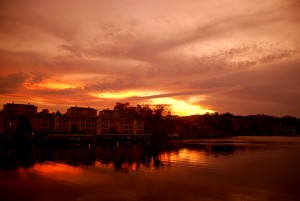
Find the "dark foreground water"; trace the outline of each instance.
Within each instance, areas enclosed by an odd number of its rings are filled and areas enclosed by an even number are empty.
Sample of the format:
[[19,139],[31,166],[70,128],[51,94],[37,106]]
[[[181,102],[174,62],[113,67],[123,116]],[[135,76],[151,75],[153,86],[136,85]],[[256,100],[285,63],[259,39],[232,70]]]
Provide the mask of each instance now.
[[37,200],[54,201],[58,200],[69,201],[83,200],[90,201],[107,200],[105,201],[134,200],[193,200],[214,201],[218,200],[239,201],[295,201],[300,200],[300,137],[237,137],[228,139],[208,140],[197,140],[181,142],[139,143],[132,144],[122,143],[115,143],[96,145],[83,145],[75,144],[66,146],[50,145],[36,146],[28,145],[0,145],[0,201],[13,200],[32,201]]

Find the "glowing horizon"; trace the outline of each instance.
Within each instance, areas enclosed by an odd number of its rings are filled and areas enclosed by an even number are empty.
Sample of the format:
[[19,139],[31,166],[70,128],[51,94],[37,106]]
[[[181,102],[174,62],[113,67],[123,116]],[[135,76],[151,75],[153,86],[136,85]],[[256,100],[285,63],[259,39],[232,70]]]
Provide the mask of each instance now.
[[[194,115],[195,114],[214,113],[215,111],[200,106],[195,103],[199,98],[197,97],[190,97],[187,101],[174,98],[164,97],[166,98],[151,98],[147,101],[142,101],[136,104],[162,105],[170,105],[172,109],[172,114],[182,116]],[[125,100],[125,101],[122,102],[129,102],[125,99],[128,98],[137,97],[142,98],[146,98],[150,97],[154,96],[158,96],[162,94],[165,94],[165,92],[159,91],[140,91],[126,90],[128,91],[114,92],[113,92],[91,93],[92,96],[102,99],[106,99]]]
[[172,114],[182,116],[186,116],[200,114],[210,113],[214,113],[215,111],[208,109],[202,107],[192,102],[188,102],[181,100],[177,100],[173,98],[160,98],[156,99],[151,99],[152,104],[157,105],[163,104],[170,105]]

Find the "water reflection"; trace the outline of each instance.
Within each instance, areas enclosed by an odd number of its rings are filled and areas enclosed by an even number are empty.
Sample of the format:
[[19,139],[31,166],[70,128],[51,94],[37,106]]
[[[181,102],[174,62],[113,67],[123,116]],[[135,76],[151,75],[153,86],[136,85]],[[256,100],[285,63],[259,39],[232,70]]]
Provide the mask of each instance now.
[[212,144],[206,143],[208,144],[192,144],[186,145],[184,146],[190,150],[202,150],[205,154],[207,156],[219,157],[220,156],[229,156],[234,154],[234,153],[243,151],[248,150],[258,149],[258,147],[253,145],[254,146],[249,146],[234,144],[221,144],[223,143],[216,144]]
[[26,168],[34,166],[36,164],[41,164],[48,162],[62,163],[72,166],[91,166],[112,167],[116,170],[126,172],[129,170],[138,170],[142,168],[154,168],[158,169],[166,164],[170,164],[173,162],[181,162],[197,163],[201,164],[205,163],[205,157],[210,156],[214,157],[225,156],[229,156],[237,152],[249,149],[253,149],[253,147],[238,146],[231,144],[222,145],[222,144],[215,145],[211,144],[196,144],[184,145],[179,142],[166,142],[147,143],[138,143],[132,144],[124,143],[120,143],[89,144],[50,145],[37,146],[29,145],[21,145],[0,146],[0,168],[5,168],[10,169],[20,167],[24,167]]
[[285,200],[294,201],[299,200],[299,194],[298,185],[300,177],[299,173],[300,161],[300,137],[294,142],[283,140],[261,144],[262,139],[255,138],[260,142],[252,143],[241,143],[236,141],[230,143],[204,141],[189,143],[174,142],[138,143],[133,144],[121,143],[51,145],[0,145],[0,200],[30,200],[61,201],[86,200],[90,201],[101,200],[128,200],[132,201],[143,200],[208,200],[212,201],[251,200],[262,201],[271,200],[278,201]]

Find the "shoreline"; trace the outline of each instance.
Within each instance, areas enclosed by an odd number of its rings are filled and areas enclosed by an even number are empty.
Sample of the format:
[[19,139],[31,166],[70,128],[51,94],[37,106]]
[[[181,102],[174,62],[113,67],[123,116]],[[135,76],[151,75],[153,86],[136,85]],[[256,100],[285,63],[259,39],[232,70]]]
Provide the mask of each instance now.
[[280,139],[281,143],[283,141],[287,143],[300,143],[300,136],[298,135],[278,135],[274,136],[234,136],[219,138],[212,138],[192,139],[184,139],[180,141],[184,144],[266,144],[275,143],[279,141]]

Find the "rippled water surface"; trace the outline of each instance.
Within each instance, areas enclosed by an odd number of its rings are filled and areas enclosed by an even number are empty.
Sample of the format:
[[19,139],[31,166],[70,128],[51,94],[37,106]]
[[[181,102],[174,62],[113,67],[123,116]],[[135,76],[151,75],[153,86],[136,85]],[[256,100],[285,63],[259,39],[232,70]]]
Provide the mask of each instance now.
[[300,137],[236,137],[225,139],[191,140],[170,142],[130,143],[106,143],[95,145],[90,144],[56,145],[0,145],[0,200],[73,200],[91,200],[95,201],[102,200],[204,200],[211,201],[219,200],[238,201],[255,200],[259,201],[288,200],[293,201],[300,200],[299,184],[300,180]]

